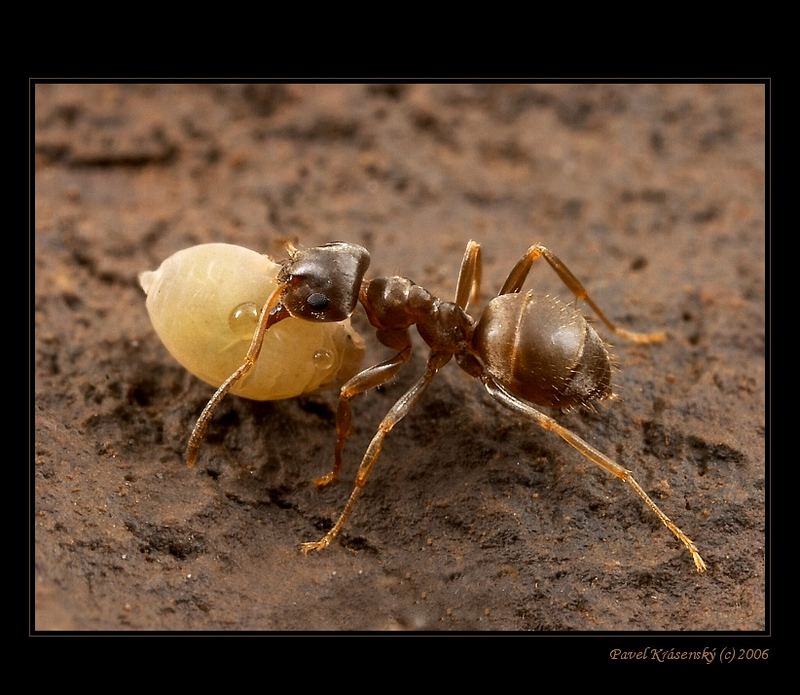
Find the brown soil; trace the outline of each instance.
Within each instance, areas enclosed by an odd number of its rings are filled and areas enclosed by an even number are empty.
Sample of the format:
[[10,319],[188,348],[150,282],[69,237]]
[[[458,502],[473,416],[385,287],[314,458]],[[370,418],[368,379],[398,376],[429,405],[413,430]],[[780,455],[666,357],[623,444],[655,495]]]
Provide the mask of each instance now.
[[[36,89],[36,294],[35,593],[37,629],[162,629],[757,630],[765,627],[764,386],[764,89],[760,86],[110,86],[38,85]],[[699,544],[710,571],[698,576],[688,554],[631,492],[553,436],[505,410],[453,364],[444,369],[416,410],[392,432],[378,466],[340,541],[320,555],[303,557],[297,544],[320,537],[343,507],[358,460],[381,417],[423,368],[424,344],[398,382],[355,401],[356,430],[347,448],[345,482],[318,492],[309,483],[332,463],[336,392],[262,404],[229,397],[219,411],[196,469],[186,469],[181,458],[190,428],[212,390],[175,364],[152,331],[135,276],[184,246],[223,240],[274,254],[288,237],[309,246],[338,238],[364,244],[372,253],[371,275],[403,274],[450,299],[465,242],[472,237],[484,245],[484,301],[529,244],[541,241],[561,256],[609,315],[633,330],[667,329],[671,340],[655,348],[617,344],[619,401],[557,418],[630,469],[669,515]],[[529,286],[569,297],[545,265],[536,268]],[[383,354],[359,309],[356,321],[377,361]]]

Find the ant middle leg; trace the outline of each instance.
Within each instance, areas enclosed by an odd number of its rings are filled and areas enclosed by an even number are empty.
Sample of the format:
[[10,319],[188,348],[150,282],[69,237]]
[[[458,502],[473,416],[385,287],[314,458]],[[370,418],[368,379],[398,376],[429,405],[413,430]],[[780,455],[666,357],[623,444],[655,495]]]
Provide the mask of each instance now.
[[533,263],[543,257],[578,300],[585,300],[607,327],[615,334],[627,340],[637,343],[659,343],[665,340],[667,335],[663,332],[641,333],[630,331],[615,325],[591,298],[583,285],[573,274],[562,261],[543,245],[538,244],[530,247],[510,272],[498,295],[519,292],[527,277]]
[[466,311],[469,303],[478,301],[480,290],[482,271],[480,244],[471,239],[467,244],[459,273],[455,298],[455,302],[462,310]]
[[354,376],[341,387],[338,404],[336,424],[337,438],[335,450],[335,458],[333,468],[326,474],[314,480],[315,487],[323,487],[337,481],[342,464],[342,453],[347,439],[352,431],[352,415],[350,401],[355,396],[382,385],[394,378],[401,368],[409,361],[412,350],[409,336],[407,331],[405,331],[407,345],[393,357],[369,368]]
[[453,356],[448,353],[435,353],[430,356],[424,373],[418,380],[394,405],[381,422],[364,455],[355,480],[355,485],[343,510],[333,527],[319,541],[303,543],[300,548],[304,554],[325,549],[339,533],[351,513],[356,501],[360,495],[381,452],[385,437],[397,423],[401,421],[418,401],[436,374]]
[[525,401],[514,396],[491,378],[485,375],[480,378],[489,394],[503,405],[516,412],[532,419],[542,428],[557,434],[586,458],[599,466],[615,477],[628,484],[678,540],[680,540],[692,556],[697,571],[701,573],[706,570],[706,565],[693,541],[660,509],[635,480],[631,471],[624,468],[593,447],[580,437],[561,425],[553,419],[535,409]]

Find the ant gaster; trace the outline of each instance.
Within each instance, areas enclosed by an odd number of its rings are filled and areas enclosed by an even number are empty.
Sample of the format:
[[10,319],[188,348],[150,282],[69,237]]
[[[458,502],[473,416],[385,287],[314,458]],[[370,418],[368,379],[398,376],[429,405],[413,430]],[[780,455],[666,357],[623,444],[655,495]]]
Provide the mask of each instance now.
[[320,540],[300,546],[304,553],[325,549],[340,532],[361,493],[380,454],[386,435],[417,403],[437,372],[453,357],[464,371],[481,381],[488,393],[503,405],[555,433],[602,469],[628,484],[689,551],[699,572],[707,569],[694,543],[666,516],[638,484],[631,473],[553,419],[537,410],[532,404],[565,410],[612,397],[610,358],[605,343],[577,309],[549,296],[520,291],[534,262],[543,257],[578,300],[584,300],[615,335],[637,343],[659,343],[666,338],[664,333],[638,334],[617,326],[601,311],[569,269],[543,245],[531,246],[510,272],[498,295],[490,301],[476,322],[467,312],[468,304],[478,296],[481,277],[480,244],[470,240],[461,265],[454,302],[443,301],[403,276],[363,279],[371,258],[364,247],[340,241],[302,250],[293,250],[278,275],[278,286],[264,304],[245,361],[216,391],[197,421],[187,446],[187,464],[193,466],[210,420],[221,399],[256,363],[266,330],[289,316],[312,321],[340,321],[350,316],[360,300],[380,342],[397,352],[394,356],[357,374],[341,387],[337,415],[335,456],[332,471],[314,481],[319,488],[335,481],[341,468],[343,448],[352,428],[350,401],[356,395],[389,382],[410,359],[412,348],[409,328],[414,325],[431,350],[424,373],[396,403],[382,420],[363,457],[352,492],[336,523]]

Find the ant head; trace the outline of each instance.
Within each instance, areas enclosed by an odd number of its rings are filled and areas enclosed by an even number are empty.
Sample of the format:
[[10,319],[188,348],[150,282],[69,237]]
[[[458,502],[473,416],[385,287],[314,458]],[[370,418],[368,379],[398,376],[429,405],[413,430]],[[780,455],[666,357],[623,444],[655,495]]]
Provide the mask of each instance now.
[[294,253],[291,259],[284,264],[278,276],[278,281],[286,285],[281,302],[292,316],[313,321],[341,321],[351,315],[357,303],[363,276],[369,265],[370,259],[369,253],[361,246],[344,242],[333,242],[321,246],[300,250]]

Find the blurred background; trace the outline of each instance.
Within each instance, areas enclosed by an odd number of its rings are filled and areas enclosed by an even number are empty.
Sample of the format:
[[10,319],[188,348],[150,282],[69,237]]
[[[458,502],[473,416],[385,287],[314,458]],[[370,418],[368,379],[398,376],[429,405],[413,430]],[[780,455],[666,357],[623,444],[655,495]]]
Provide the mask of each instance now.
[[[764,85],[45,85],[35,85],[36,626],[40,629],[417,629],[499,630],[764,629]],[[270,404],[227,398],[212,426],[197,469],[186,470],[181,457],[191,426],[213,390],[176,365],[151,329],[136,276],[181,248],[210,241],[230,241],[281,258],[286,240],[308,245],[343,239],[367,246],[373,256],[369,275],[404,275],[451,300],[464,247],[471,237],[483,244],[483,304],[530,243],[544,243],[566,263],[610,316],[632,330],[668,330],[671,340],[658,347],[616,345],[618,402],[558,419],[634,472],[642,485],[699,546],[711,570],[697,577],[687,553],[629,491],[549,434],[505,411],[454,365],[444,370],[419,406],[394,432],[341,540],[319,556],[301,557],[296,546],[324,534],[344,504],[358,461],[378,422],[423,367],[424,345],[397,382],[354,401],[356,430],[348,445],[343,483],[318,492],[309,482],[330,468],[335,434],[335,391]],[[548,266],[535,267],[528,286],[571,299]],[[367,340],[371,363],[386,356],[360,313],[353,320]]]

